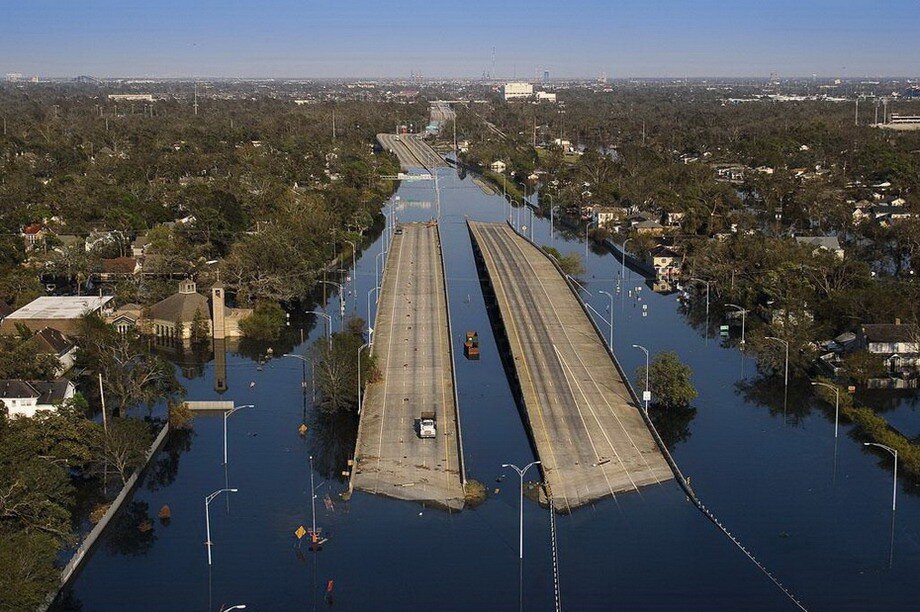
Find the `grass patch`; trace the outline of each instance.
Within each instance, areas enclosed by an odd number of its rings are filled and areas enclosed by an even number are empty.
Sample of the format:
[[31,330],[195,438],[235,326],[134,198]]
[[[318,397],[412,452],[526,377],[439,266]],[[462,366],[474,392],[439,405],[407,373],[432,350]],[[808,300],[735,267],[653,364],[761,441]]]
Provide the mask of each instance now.
[[476,480],[471,479],[466,482],[464,489],[465,505],[471,508],[475,508],[485,502],[487,498],[487,491],[483,483]]

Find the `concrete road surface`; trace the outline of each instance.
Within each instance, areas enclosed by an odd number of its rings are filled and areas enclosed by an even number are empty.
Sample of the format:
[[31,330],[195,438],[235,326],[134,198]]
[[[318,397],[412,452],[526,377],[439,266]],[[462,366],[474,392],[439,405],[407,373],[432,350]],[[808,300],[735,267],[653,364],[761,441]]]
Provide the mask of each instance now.
[[447,166],[442,157],[425,142],[420,134],[378,134],[377,139],[383,148],[396,154],[402,170],[419,169],[426,169],[430,171],[433,168]]
[[[359,427],[355,466],[352,483],[356,489],[401,499],[420,501],[460,510],[464,504],[453,375],[450,332],[438,226],[412,222],[401,225],[402,233],[394,236],[386,266],[375,325],[373,352],[384,379],[367,386]],[[422,411],[434,411],[437,416],[437,438],[422,439],[417,436],[417,421]]]
[[561,274],[544,254],[505,224],[469,222],[471,234],[484,262],[497,299],[522,393],[527,417],[546,482],[559,510],[575,508],[601,498],[670,479],[672,474],[602,341]]

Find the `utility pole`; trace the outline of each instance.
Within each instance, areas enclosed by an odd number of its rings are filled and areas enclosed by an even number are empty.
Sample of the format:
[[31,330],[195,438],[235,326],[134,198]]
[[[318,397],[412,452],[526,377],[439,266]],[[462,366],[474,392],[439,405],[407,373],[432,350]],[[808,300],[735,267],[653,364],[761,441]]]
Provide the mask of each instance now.
[[198,91],[197,82],[195,82],[194,87],[194,100],[193,104],[194,114],[196,117],[198,114]]
[[102,373],[100,371],[98,374],[98,378],[100,395],[102,411],[102,415],[104,430],[107,434],[107,416],[106,411],[104,394],[102,377]]
[[332,139],[335,140],[336,138],[336,118],[335,109],[333,109],[332,112]]
[[858,125],[858,112],[859,110],[858,105],[859,99],[858,94],[856,98],[855,110],[855,114],[854,125]]

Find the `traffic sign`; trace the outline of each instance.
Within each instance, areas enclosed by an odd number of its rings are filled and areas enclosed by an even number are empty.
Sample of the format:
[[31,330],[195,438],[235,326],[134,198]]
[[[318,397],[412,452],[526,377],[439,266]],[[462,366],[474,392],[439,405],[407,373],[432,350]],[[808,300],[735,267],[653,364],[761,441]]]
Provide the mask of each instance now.
[[643,391],[643,401],[647,401],[645,402],[651,401],[651,392],[649,391]]
[[294,533],[298,540],[302,539],[306,534],[307,532],[305,528],[301,525],[297,529]]

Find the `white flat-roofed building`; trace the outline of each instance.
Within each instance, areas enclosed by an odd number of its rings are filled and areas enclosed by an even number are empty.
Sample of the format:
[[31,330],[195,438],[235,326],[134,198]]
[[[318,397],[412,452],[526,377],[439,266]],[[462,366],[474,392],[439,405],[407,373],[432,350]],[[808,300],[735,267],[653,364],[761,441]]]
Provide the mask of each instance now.
[[557,94],[549,92],[542,91],[538,91],[535,95],[537,100],[541,101],[545,101],[555,103],[557,100]]
[[16,324],[21,324],[36,332],[46,327],[51,327],[67,335],[79,334],[79,327],[80,319],[86,314],[103,311],[113,296],[44,296],[38,298],[7,316],[0,326],[0,332],[7,334],[13,334],[17,333]]
[[147,102],[155,102],[154,94],[109,94],[108,99],[115,101]]
[[503,95],[505,100],[520,98],[525,98],[533,96],[533,85],[526,82],[509,82],[504,85],[503,90]]

